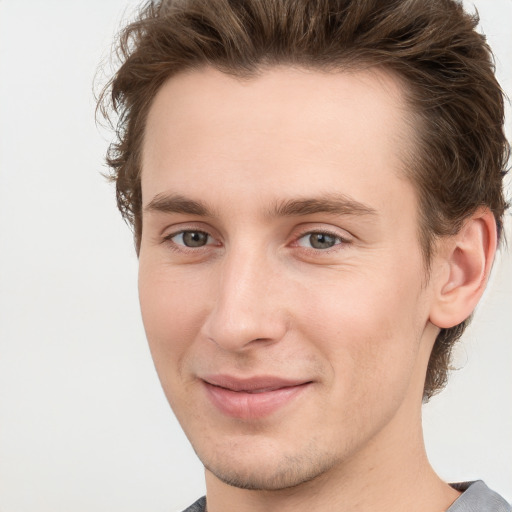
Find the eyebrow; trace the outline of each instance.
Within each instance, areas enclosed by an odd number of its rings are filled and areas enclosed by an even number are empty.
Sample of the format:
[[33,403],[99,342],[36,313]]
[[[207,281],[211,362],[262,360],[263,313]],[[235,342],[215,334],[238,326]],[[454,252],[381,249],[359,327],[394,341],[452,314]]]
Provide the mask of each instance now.
[[[348,216],[377,216],[377,210],[346,195],[329,193],[324,196],[307,198],[290,199],[276,202],[267,212],[267,217],[283,217],[304,216],[321,213]],[[215,212],[206,203],[175,194],[157,194],[144,209],[145,212],[178,213],[206,217],[216,217]]]
[[303,216],[320,213],[326,213],[336,215],[367,216],[374,216],[378,214],[375,209],[348,196],[343,194],[335,194],[329,193],[324,196],[309,198],[293,199],[277,202],[269,212],[269,216],[276,217]]
[[213,211],[203,202],[193,200],[181,195],[171,194],[170,195],[158,194],[152,199],[144,209],[145,212],[178,213],[207,217],[213,217]]

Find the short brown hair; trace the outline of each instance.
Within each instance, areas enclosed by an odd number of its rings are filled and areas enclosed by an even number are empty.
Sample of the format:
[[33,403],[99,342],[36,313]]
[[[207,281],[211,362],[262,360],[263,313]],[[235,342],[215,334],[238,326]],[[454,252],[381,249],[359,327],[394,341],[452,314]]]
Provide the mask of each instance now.
[[[107,162],[116,185],[118,207],[126,220],[132,225],[138,252],[142,233],[141,190],[141,150],[147,113],[155,95],[165,81],[180,71],[208,66],[236,76],[252,77],[271,65],[285,64],[330,71],[376,66],[383,68],[397,76],[403,84],[415,124],[416,154],[410,158],[405,171],[417,190],[420,218],[419,237],[428,268],[436,238],[456,233],[464,221],[482,204],[494,213],[500,236],[505,205],[502,183],[510,149],[503,132],[504,115],[503,94],[495,78],[492,54],[483,35],[476,32],[477,16],[467,14],[456,0],[161,0],[147,2],[141,9],[137,19],[120,33],[117,49],[122,64],[101,95],[98,105],[106,117],[112,110],[117,116],[117,139],[109,148]],[[446,384],[452,346],[465,329],[468,320],[452,328],[442,329],[436,340],[429,362],[423,397],[428,399]]]

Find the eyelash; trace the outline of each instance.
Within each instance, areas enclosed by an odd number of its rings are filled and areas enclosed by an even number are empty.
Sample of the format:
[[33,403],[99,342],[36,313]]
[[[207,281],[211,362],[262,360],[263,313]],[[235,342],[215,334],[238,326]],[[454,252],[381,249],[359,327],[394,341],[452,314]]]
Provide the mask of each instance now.
[[[323,254],[342,249],[338,246],[344,246],[350,244],[351,241],[332,231],[319,229],[320,230],[308,230],[299,234],[291,244],[292,247],[301,247],[304,251],[313,252],[317,254],[323,253]],[[167,245],[170,249],[179,252],[190,252],[197,253],[198,250],[203,250],[208,247],[216,244],[207,243],[204,245],[196,247],[192,247],[176,243],[172,239],[179,235],[182,235],[186,233],[192,233],[205,235],[209,238],[214,239],[212,235],[206,231],[199,229],[183,229],[172,233],[171,233],[163,237],[162,242]],[[299,244],[299,241],[304,238],[315,234],[322,235],[334,238],[336,242],[333,246],[322,249],[311,247],[306,247]]]
[[214,237],[206,231],[199,229],[184,229],[171,233],[163,237],[162,242],[168,246],[171,249],[178,252],[196,252],[201,249],[213,244],[206,243],[205,245],[196,247],[192,247],[177,243],[172,240],[174,237],[188,233],[202,234],[207,236],[209,238],[214,239]]
[[[339,246],[344,246],[352,243],[348,239],[343,237],[338,233],[332,231],[320,229],[318,230],[308,230],[304,232],[298,236],[293,244],[294,246],[298,246],[305,250],[309,251],[313,251],[316,253],[329,253],[332,251],[340,250],[342,248]],[[299,241],[304,238],[315,234],[320,235],[328,236],[334,238],[336,242],[333,246],[326,248],[322,249],[318,249],[313,247],[305,247],[300,245]]]

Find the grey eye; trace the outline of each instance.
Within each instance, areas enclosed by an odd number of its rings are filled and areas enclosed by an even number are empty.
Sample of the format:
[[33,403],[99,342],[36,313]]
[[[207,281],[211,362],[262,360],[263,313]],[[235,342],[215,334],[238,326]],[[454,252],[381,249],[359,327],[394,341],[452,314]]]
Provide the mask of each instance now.
[[172,236],[171,240],[178,245],[182,245],[188,247],[195,248],[204,246],[208,244],[210,237],[207,233],[200,231],[184,231]]
[[309,233],[303,236],[298,240],[298,244],[304,247],[308,247],[316,249],[328,249],[342,242],[341,238],[327,233],[316,232],[312,233]]

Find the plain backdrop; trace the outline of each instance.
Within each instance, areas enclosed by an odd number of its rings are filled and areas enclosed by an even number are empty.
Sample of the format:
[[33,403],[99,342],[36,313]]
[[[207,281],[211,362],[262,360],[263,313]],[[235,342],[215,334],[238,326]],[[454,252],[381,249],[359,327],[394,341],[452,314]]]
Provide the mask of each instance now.
[[[121,21],[132,14],[135,3],[127,0],[0,0],[0,512],[129,512],[181,510],[204,492],[202,469],[166,403],[150,359],[139,314],[136,290],[137,264],[130,232],[116,211],[113,188],[103,177],[103,157],[110,135],[95,126],[92,86],[98,64],[108,57],[111,41]],[[424,408],[425,437],[432,464],[448,482],[481,478],[512,502],[512,257],[504,251],[496,263],[491,283],[473,325],[456,351],[456,367],[447,389]],[[482,0],[475,3],[482,18],[481,25],[495,51],[499,78],[506,92],[512,93],[512,0]],[[507,229],[512,240],[510,217]]]

